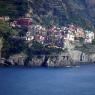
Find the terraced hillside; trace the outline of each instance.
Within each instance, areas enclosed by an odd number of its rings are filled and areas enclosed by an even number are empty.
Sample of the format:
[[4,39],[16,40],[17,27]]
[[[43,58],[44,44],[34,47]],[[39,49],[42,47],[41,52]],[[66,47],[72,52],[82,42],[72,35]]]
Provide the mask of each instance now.
[[[32,17],[35,23],[39,23],[45,25],[45,26],[49,26],[53,24],[60,25],[62,25],[70,23],[74,23],[79,25],[85,28],[94,28],[95,26],[95,0],[0,0],[0,13],[1,17],[3,15],[8,15],[12,17],[15,17],[24,16],[28,11],[29,8],[30,6],[33,11]],[[28,6],[29,4],[29,7]]]
[[[38,18],[38,22],[39,20],[41,23],[41,18],[43,23],[47,23],[47,22],[50,24],[55,23],[53,24],[63,25],[69,23],[74,23],[79,25],[85,28],[93,28],[95,23],[95,19],[94,21],[95,15],[95,1],[93,0],[32,0],[32,5],[31,5],[33,9],[33,13],[36,14],[36,17],[40,18],[40,21]],[[48,21],[47,20],[48,18]]]

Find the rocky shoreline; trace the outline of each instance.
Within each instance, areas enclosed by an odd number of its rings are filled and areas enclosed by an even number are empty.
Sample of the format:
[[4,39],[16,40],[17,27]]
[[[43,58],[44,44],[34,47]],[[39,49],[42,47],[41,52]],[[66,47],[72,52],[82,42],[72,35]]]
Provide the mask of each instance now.
[[81,51],[73,50],[75,51],[66,52],[58,54],[46,55],[38,55],[40,56],[36,55],[32,56],[30,60],[27,56],[19,54],[17,55],[11,56],[11,57],[7,59],[3,58],[0,59],[0,66],[22,66],[37,67],[43,67],[41,66],[48,67],[66,67],[75,66],[83,64],[88,64],[88,63],[92,64],[95,63],[95,54],[91,54],[89,55],[81,52]]

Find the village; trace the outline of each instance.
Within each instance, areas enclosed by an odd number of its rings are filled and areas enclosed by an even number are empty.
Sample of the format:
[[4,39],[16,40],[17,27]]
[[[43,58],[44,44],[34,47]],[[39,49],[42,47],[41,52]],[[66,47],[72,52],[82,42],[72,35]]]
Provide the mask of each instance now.
[[[58,26],[53,25],[49,28],[47,28],[39,24],[33,24],[32,22],[32,18],[20,18],[18,19],[17,19],[13,21],[9,22],[10,26],[10,27],[14,28],[18,28],[22,29],[25,28],[28,30],[24,33],[26,34],[22,37],[26,40],[25,41],[29,42],[36,41],[40,43],[45,46],[60,48],[64,49],[65,48],[70,48],[70,45],[67,44],[91,44],[95,37],[95,35],[94,31],[88,30],[83,29],[83,28],[78,26],[74,24],[69,24],[65,26],[60,27],[56,27]],[[8,21],[9,19],[9,17],[0,17],[0,20]],[[22,32],[24,32],[23,30]]]

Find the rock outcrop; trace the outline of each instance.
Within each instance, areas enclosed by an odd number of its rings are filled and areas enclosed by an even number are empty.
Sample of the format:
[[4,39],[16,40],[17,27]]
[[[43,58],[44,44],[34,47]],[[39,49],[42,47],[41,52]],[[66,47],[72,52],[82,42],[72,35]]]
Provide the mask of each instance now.
[[24,66],[25,60],[27,57],[25,54],[21,53],[22,54],[17,54],[9,57],[11,58],[7,59],[8,62],[13,66],[17,65],[22,66],[20,65]]
[[41,67],[45,59],[45,56],[43,55],[39,56],[35,55],[31,58],[32,59],[27,62],[29,63],[26,63],[28,67],[29,66],[38,66],[39,67],[40,65]]
[[76,50],[73,50],[69,51],[69,53],[71,57],[75,63],[78,62],[89,62],[89,55],[85,53],[84,53],[81,51]]
[[73,61],[68,52],[66,53],[67,52],[56,55],[53,55],[49,56],[48,60],[47,61],[47,66],[50,67],[61,67],[74,65]]
[[16,66],[14,65],[20,66],[24,66],[39,67],[43,66],[50,67],[60,67],[71,66],[75,66],[80,64],[89,63],[94,63],[95,61],[95,55],[94,53],[90,54],[87,54],[77,50],[73,50],[69,52],[62,52],[59,54],[43,55],[38,56],[36,55],[31,57],[31,59],[27,59],[29,58],[27,56],[23,54],[19,54],[12,56],[8,59],[2,58],[0,60],[0,66]]

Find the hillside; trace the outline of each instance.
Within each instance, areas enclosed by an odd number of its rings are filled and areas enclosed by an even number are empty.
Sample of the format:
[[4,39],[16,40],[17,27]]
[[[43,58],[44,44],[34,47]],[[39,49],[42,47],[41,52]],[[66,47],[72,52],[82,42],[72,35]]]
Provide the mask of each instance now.
[[33,12],[32,17],[35,23],[39,23],[45,25],[45,26],[49,26],[53,24],[60,25],[62,25],[70,23],[74,23],[79,25],[85,28],[94,28],[95,24],[95,1],[93,0],[29,0],[29,5],[28,2],[28,0],[0,0],[0,13],[1,17],[3,15],[8,15],[12,17],[26,16],[24,15],[28,12],[28,4],[29,6],[29,8],[30,6]]
[[0,0],[0,16],[9,16],[13,18],[18,18],[16,17],[23,16],[27,11],[27,0]]
[[[48,25],[48,24],[52,24],[63,25],[69,23],[74,23],[79,25],[85,28],[93,28],[93,27],[95,24],[95,19],[94,21],[95,15],[95,1],[93,0],[32,0],[32,5],[30,6],[34,9],[33,10],[34,15],[35,13],[34,18],[36,14],[37,18],[38,16],[38,21],[44,24],[44,23]],[[40,17],[40,21],[39,19]]]

